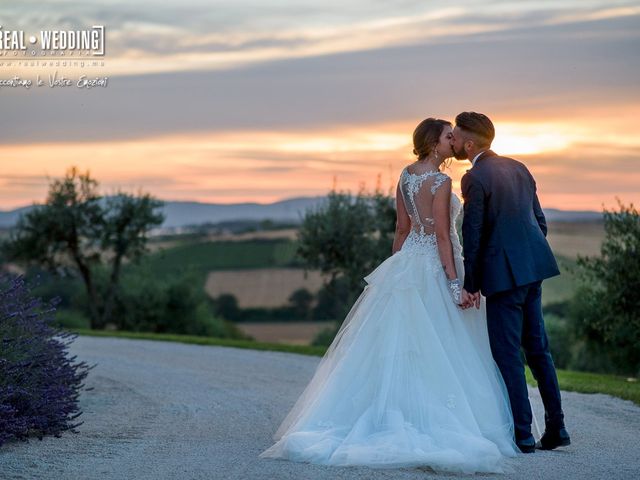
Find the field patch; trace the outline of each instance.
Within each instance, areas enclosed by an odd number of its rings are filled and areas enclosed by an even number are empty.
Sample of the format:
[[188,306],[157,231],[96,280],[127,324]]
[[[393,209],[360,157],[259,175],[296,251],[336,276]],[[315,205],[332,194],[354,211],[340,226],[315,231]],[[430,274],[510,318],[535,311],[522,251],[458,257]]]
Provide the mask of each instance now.
[[306,271],[295,268],[268,268],[264,269],[220,270],[210,272],[205,283],[205,290],[209,296],[216,297],[224,293],[233,294],[237,299],[239,308],[262,307],[277,307],[287,305],[289,296],[297,289],[305,288],[315,295],[323,284],[323,277],[319,271]]
[[252,337],[258,342],[262,342],[293,345],[309,345],[320,331],[333,326],[335,322],[329,321],[324,321],[310,322],[242,322],[235,324],[239,329]]
[[583,255],[596,256],[600,254],[600,248],[605,236],[604,229],[604,224],[601,222],[553,222],[549,224],[548,233],[548,240],[555,254],[570,257],[575,257],[579,254]]

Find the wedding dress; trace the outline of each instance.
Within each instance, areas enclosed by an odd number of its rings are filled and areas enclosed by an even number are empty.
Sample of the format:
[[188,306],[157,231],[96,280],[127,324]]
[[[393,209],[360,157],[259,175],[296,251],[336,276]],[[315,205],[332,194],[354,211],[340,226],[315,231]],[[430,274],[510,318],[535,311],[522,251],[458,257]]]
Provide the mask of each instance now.
[[[367,284],[354,304],[307,386],[274,435],[275,444],[259,455],[264,458],[277,458],[336,466],[359,465],[382,468],[416,466],[427,466],[436,470],[469,473],[504,471],[505,457],[514,457],[518,451],[513,440],[513,423],[506,388],[490,351],[486,322],[485,306],[463,310],[453,302],[438,252],[432,210],[434,194],[450,177],[440,172],[410,173],[405,167],[400,177],[400,190],[413,226],[402,247],[364,278]],[[454,222],[461,210],[461,201],[451,194],[451,238],[458,277],[463,278],[462,249]]]

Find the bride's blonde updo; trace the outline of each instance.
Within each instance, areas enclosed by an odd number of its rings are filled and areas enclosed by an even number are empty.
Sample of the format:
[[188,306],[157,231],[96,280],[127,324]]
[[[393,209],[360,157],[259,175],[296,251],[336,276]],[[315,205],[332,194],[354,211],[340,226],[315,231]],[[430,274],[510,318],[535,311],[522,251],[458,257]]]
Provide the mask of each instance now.
[[413,133],[413,143],[414,145],[413,154],[417,156],[418,160],[422,160],[428,156],[437,145],[440,137],[445,126],[452,126],[451,122],[445,120],[432,118],[428,118],[419,123]]

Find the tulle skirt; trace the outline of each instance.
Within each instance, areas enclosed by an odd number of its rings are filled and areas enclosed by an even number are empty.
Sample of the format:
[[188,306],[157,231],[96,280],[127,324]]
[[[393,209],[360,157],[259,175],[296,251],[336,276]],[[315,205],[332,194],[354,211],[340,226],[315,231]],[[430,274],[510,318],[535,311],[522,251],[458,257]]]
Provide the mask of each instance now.
[[[504,458],[515,456],[518,451],[513,440],[513,423],[506,388],[491,354],[487,332],[485,308],[463,310],[452,303],[441,267],[431,255],[419,255],[401,249],[382,263],[365,278],[367,284],[345,319],[336,337],[319,364],[310,382],[274,435],[275,444],[259,455],[264,458],[277,458],[335,466],[361,465],[380,468],[427,466],[437,470],[468,473],[504,471]],[[458,273],[463,270],[458,258]]]

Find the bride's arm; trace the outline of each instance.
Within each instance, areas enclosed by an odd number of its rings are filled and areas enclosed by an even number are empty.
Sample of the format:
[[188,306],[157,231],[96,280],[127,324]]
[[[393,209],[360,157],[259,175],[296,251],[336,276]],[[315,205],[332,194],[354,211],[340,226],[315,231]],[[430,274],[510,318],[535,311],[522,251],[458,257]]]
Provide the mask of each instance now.
[[458,278],[456,270],[450,233],[450,212],[451,190],[452,188],[451,179],[447,179],[436,191],[433,202],[433,217],[435,225],[435,231],[440,259],[448,280],[454,280]]
[[469,306],[466,292],[461,287],[460,282],[457,276],[450,233],[450,225],[451,219],[450,212],[451,190],[451,179],[447,178],[437,190],[434,196],[433,205],[433,217],[439,255],[444,271],[448,281],[448,288],[454,302],[464,308]]
[[395,233],[392,250],[392,254],[395,254],[402,246],[409,233],[411,226],[411,222],[405,206],[399,183],[396,192],[396,206],[397,216]]

